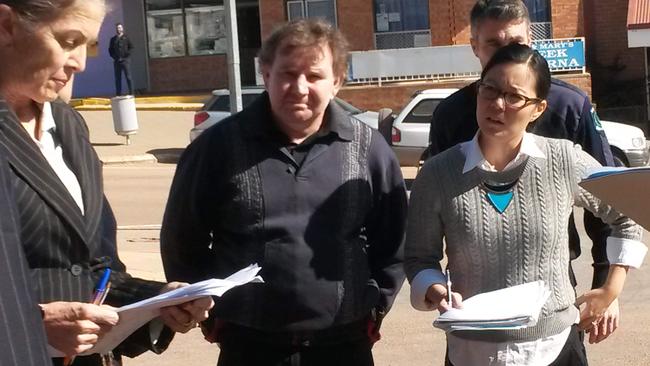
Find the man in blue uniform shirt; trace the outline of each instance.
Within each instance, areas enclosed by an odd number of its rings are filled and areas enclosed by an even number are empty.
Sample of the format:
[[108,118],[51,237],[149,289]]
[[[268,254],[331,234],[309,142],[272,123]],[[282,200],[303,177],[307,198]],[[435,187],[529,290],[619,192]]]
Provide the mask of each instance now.
[[[583,149],[604,165],[614,166],[611,150],[598,118],[586,94],[579,88],[557,79],[552,79],[548,100],[548,108],[536,122],[532,132],[542,136],[567,139],[581,145]],[[530,19],[526,6],[521,0],[498,0],[494,1],[478,0],[471,12],[471,45],[483,68],[498,48],[513,43],[531,44]],[[461,142],[471,140],[477,131],[476,110],[476,81],[461,89],[441,102],[435,110],[432,118],[429,139],[430,145],[425,153],[425,158],[435,155]],[[609,266],[606,253],[606,239],[610,232],[609,227],[590,213],[584,212],[584,222],[587,233],[593,242],[592,252],[594,272],[592,288],[600,287],[605,281]],[[590,342],[598,342],[604,339],[618,327],[619,310],[617,300],[610,307],[609,313],[601,322],[590,331]],[[569,227],[571,260],[577,258],[581,254],[579,237],[572,217]],[[572,269],[570,268],[572,283],[576,284]]]

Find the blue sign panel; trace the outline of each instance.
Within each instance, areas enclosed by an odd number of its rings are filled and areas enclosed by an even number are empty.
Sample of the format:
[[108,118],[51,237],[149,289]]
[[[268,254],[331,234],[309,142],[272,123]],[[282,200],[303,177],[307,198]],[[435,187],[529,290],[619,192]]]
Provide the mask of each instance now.
[[585,68],[585,56],[584,39],[559,39],[557,40],[549,40],[533,41],[532,48],[536,49],[547,61],[551,71],[575,70]]

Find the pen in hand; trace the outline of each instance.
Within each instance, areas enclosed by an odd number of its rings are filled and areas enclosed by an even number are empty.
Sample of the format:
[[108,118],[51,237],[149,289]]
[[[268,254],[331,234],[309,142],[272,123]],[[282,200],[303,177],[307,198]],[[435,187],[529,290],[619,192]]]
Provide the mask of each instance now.
[[447,288],[448,304],[449,308],[451,308],[453,307],[452,298],[452,292],[451,288],[452,284],[450,277],[450,272],[448,268],[446,271],[447,284]]
[[[103,273],[101,278],[96,287],[92,298],[91,303],[95,305],[102,305],[107,295],[111,285],[109,281],[110,280],[111,268],[106,268]],[[74,360],[75,356],[66,356],[62,365],[67,366],[71,365]]]
[[106,268],[97,286],[91,302],[96,305],[102,305],[102,304],[106,297],[106,295],[110,286],[109,282],[110,278],[111,270],[110,268]]

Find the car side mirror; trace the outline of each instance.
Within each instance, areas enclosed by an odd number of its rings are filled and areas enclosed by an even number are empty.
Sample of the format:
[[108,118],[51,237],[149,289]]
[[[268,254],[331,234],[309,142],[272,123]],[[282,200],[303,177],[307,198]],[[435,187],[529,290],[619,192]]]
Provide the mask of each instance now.
[[387,143],[390,145],[392,144],[391,131],[392,127],[395,117],[392,112],[392,109],[388,108],[383,108],[378,111],[378,130],[382,136],[386,139]]

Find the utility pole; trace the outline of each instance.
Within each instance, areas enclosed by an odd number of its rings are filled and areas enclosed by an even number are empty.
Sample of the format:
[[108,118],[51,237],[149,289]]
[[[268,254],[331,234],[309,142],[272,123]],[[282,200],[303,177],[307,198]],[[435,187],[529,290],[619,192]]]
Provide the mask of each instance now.
[[241,84],[240,71],[240,64],[239,47],[237,25],[236,4],[235,0],[224,0],[225,14],[227,29],[227,38],[228,50],[227,57],[229,81],[230,101],[230,109],[232,114],[236,113],[242,110]]

